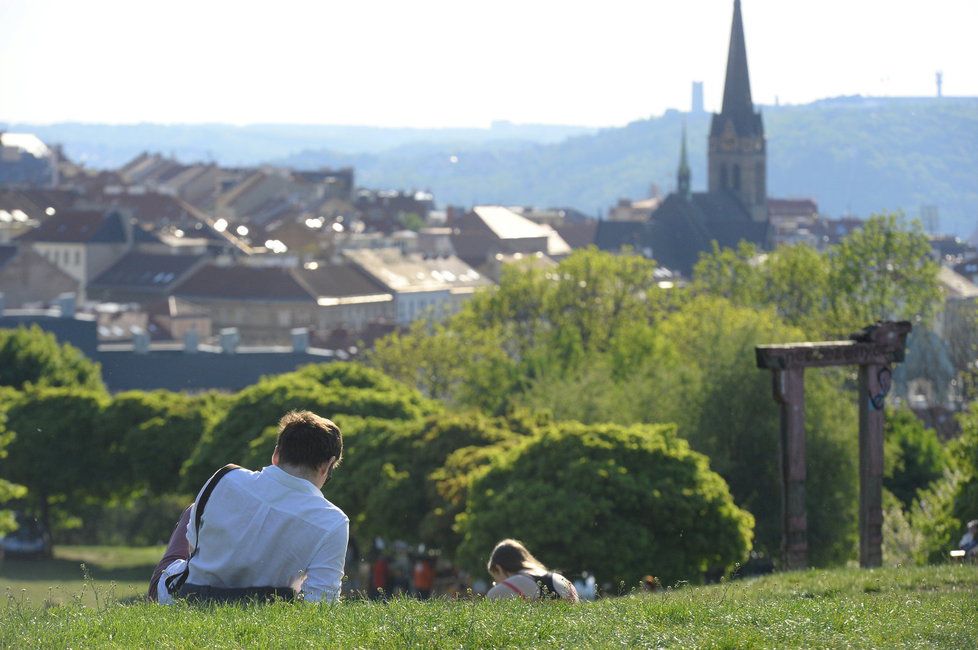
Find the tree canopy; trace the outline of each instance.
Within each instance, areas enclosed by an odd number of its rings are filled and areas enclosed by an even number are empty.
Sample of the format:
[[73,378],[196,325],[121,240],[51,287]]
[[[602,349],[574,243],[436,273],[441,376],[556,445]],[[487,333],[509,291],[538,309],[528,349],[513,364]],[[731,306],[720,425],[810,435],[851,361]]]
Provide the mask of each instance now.
[[507,452],[472,482],[464,515],[458,524],[464,538],[458,555],[475,571],[482,571],[492,546],[503,537],[517,537],[526,543],[533,553],[557,569],[594,572],[605,580],[632,586],[640,575],[652,573],[668,584],[681,579],[699,581],[708,568],[729,568],[746,557],[752,537],[753,517],[735,505],[724,481],[708,467],[707,457],[692,451],[671,426],[587,425],[567,422],[555,424]]
[[99,364],[91,361],[76,348],[68,344],[59,344],[53,334],[45,332],[33,324],[30,328],[0,329],[0,386],[9,386],[20,389],[29,384],[38,387],[70,387],[98,391],[104,391]]

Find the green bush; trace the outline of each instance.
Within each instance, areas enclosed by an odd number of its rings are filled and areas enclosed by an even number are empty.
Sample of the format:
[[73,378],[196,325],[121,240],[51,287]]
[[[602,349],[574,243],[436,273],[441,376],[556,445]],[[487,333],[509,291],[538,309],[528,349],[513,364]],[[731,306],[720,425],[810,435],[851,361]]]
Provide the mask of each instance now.
[[927,428],[908,408],[890,410],[886,415],[885,428],[885,466],[884,485],[903,505],[905,509],[910,507],[919,490],[941,477],[946,463],[945,452],[934,429]]
[[[360,368],[352,364],[328,364],[323,366],[310,366],[291,373],[268,377],[234,395],[224,415],[210,430],[206,431],[182,471],[184,478],[182,485],[187,491],[196,491],[205,479],[219,467],[229,462],[241,463],[255,458],[259,449],[251,444],[257,439],[267,442],[280,418],[289,410],[309,410],[336,421],[343,415],[407,421],[417,420],[440,409],[436,404],[423,398],[416,392],[384,376],[376,370]],[[346,378],[354,384],[349,386],[342,383]]]
[[123,495],[133,492],[161,495],[177,491],[180,485],[180,469],[202,436],[220,412],[220,396],[208,394],[197,396],[165,391],[131,391],[116,395],[98,415],[96,426],[111,446],[106,450],[116,459],[118,492]]
[[651,573],[670,583],[679,580],[700,581],[707,569],[728,569],[746,557],[751,544],[753,517],[735,505],[724,480],[709,468],[706,457],[690,450],[686,441],[676,436],[673,425],[589,425],[562,422],[548,428],[503,455],[474,480],[468,491],[467,509],[458,522],[463,539],[458,556],[472,571],[483,572],[488,553],[499,538],[518,537],[542,560],[555,567],[571,571],[590,570],[604,580],[634,584],[640,576]]
[[28,328],[0,329],[0,386],[9,386],[20,389],[29,384],[39,387],[69,387],[97,391],[104,391],[99,364],[91,361],[76,348],[68,344],[59,344],[53,334],[45,332],[35,324]]
[[50,528],[52,503],[59,502],[58,508],[64,513],[87,498],[108,496],[115,484],[114,474],[118,471],[110,450],[112,443],[96,425],[99,414],[108,399],[103,393],[64,388],[44,388],[25,392],[9,407],[7,427],[16,434],[9,447],[9,457],[3,465],[5,477],[27,487],[29,500],[39,509],[42,521]]

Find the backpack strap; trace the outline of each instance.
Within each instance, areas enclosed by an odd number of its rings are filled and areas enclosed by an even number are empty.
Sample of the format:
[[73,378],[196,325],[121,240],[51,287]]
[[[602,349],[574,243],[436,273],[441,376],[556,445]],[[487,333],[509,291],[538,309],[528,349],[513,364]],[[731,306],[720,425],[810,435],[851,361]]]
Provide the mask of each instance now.
[[168,577],[164,583],[170,595],[176,595],[189,577],[189,561],[198,553],[200,546],[200,532],[204,509],[217,483],[229,472],[236,469],[242,469],[239,465],[229,464],[216,471],[205,485],[197,501],[195,510],[194,527],[197,534],[197,543],[182,572]]

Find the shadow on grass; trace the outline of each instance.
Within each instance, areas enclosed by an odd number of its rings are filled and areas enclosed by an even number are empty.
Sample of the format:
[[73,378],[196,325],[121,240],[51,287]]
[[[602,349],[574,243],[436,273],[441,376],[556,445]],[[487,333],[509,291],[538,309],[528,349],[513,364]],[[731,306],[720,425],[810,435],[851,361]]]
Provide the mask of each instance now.
[[[79,560],[58,558],[50,559],[22,559],[9,557],[0,562],[0,580],[6,580],[26,582],[63,582],[84,580],[85,576]],[[123,583],[133,583],[148,582],[154,568],[153,564],[127,567],[110,567],[94,562],[86,561],[84,563],[91,578],[98,581]]]

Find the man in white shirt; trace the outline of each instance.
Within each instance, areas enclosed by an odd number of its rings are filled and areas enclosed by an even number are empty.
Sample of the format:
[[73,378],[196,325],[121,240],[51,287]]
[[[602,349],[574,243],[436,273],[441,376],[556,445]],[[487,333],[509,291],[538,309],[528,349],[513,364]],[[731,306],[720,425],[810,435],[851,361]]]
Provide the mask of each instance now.
[[[348,540],[348,517],[325,498],[321,491],[342,458],[342,434],[333,422],[307,411],[287,413],[279,422],[279,434],[271,465],[256,473],[239,467],[219,477],[208,497],[206,484],[191,507],[186,510],[170,540],[170,544],[151,581],[149,597],[163,604],[172,602],[174,596],[223,601],[265,597],[269,594],[300,594],[305,601],[336,600],[340,592]],[[168,578],[186,573],[186,581],[176,594],[167,587]],[[199,531],[195,525],[196,508],[204,502]]]

